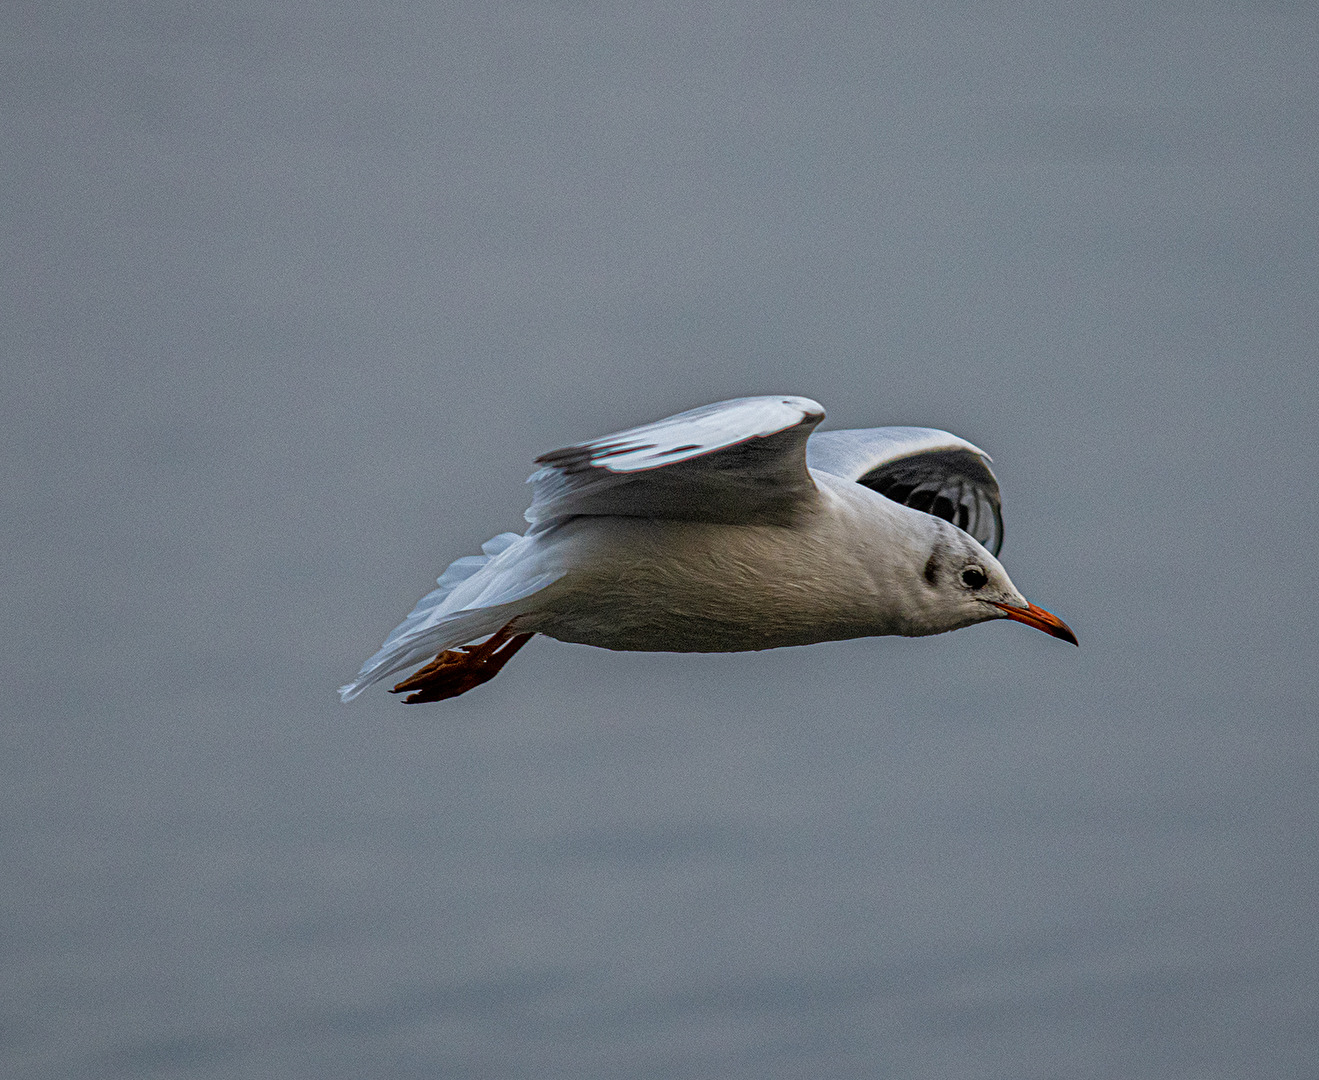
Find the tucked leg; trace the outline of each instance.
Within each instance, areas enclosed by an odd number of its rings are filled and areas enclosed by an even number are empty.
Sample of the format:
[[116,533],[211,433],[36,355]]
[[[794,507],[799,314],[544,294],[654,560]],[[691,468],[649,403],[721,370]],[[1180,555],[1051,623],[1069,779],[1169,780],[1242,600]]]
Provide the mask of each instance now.
[[393,693],[413,692],[404,701],[409,704],[438,701],[457,696],[493,678],[514,654],[534,635],[530,633],[513,633],[511,622],[482,643],[441,652],[434,660],[394,687]]

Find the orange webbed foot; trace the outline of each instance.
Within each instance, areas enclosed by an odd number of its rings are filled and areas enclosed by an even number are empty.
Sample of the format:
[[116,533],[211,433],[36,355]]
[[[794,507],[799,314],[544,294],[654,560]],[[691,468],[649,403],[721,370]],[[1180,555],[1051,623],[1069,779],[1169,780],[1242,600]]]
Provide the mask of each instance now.
[[513,633],[511,622],[481,644],[464,646],[457,650],[446,650],[407,679],[394,686],[391,693],[413,692],[404,700],[408,705],[443,700],[460,695],[494,678],[511,657],[534,635],[530,633]]

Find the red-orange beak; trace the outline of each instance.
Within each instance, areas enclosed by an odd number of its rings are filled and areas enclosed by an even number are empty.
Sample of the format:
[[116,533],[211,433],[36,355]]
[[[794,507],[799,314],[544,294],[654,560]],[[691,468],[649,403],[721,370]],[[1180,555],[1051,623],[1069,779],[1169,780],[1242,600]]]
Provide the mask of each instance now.
[[993,605],[1001,610],[1009,618],[1039,629],[1046,633],[1079,646],[1076,636],[1073,632],[1063,621],[1047,611],[1028,602],[1027,607],[1023,609],[992,601]]

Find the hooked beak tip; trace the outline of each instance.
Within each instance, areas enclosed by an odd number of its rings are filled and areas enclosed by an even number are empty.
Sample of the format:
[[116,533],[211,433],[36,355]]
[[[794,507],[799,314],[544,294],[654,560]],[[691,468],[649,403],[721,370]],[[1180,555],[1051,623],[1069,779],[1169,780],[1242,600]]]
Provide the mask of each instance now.
[[1063,621],[1044,609],[1028,602],[1026,608],[1018,608],[1006,604],[990,601],[993,605],[1002,611],[1006,617],[1038,629],[1050,635],[1073,644],[1079,647],[1079,643],[1073,631]]

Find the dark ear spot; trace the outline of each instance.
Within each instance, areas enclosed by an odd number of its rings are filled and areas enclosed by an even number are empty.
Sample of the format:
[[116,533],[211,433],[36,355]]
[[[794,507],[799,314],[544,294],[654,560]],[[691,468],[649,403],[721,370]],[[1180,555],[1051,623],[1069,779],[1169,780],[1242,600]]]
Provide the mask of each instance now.
[[931,586],[936,586],[938,581],[938,557],[937,552],[931,554],[924,568],[924,577]]

